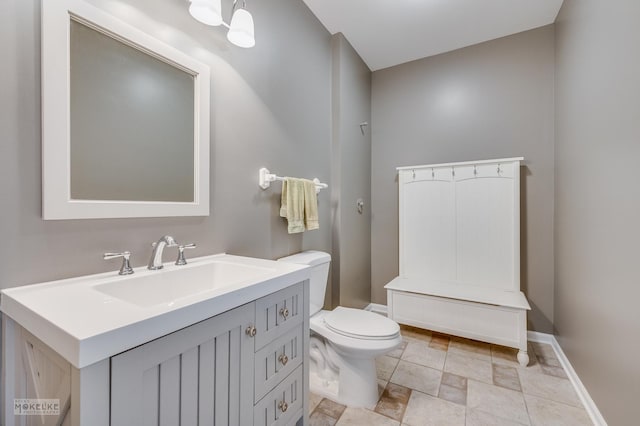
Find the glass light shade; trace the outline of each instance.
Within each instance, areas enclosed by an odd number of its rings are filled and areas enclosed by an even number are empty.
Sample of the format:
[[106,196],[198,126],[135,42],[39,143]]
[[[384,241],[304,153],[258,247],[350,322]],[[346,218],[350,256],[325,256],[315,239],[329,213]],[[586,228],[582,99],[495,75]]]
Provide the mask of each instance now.
[[193,18],[204,24],[211,26],[217,26],[221,25],[223,21],[221,11],[221,0],[192,0],[189,9],[189,11]]
[[246,9],[239,8],[234,12],[227,35],[228,40],[237,46],[245,48],[249,48],[255,46],[254,29],[254,24],[252,16]]

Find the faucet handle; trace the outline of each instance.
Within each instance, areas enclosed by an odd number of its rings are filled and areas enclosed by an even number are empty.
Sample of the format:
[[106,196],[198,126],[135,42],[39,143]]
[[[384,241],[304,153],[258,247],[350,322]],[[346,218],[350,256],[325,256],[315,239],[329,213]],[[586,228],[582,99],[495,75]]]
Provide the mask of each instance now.
[[123,261],[118,275],[129,275],[134,273],[134,271],[130,265],[130,257],[131,253],[129,251],[125,251],[120,253],[113,253],[109,252],[104,254],[102,259],[107,260],[123,257]]
[[189,244],[183,245],[179,245],[178,248],[178,257],[175,263],[177,265],[185,265],[188,263],[187,262],[184,255],[184,250],[187,249],[192,249],[196,248],[196,244],[195,243],[191,243]]

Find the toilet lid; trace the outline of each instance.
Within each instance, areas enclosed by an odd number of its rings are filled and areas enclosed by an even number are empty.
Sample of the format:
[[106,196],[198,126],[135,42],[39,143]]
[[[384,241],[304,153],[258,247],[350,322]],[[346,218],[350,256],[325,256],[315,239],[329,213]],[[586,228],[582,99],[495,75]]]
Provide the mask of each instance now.
[[399,333],[400,329],[398,324],[394,321],[386,317],[371,312],[352,308],[338,307],[325,316],[324,320],[327,327],[337,333],[351,337],[366,339],[388,339],[396,337]]

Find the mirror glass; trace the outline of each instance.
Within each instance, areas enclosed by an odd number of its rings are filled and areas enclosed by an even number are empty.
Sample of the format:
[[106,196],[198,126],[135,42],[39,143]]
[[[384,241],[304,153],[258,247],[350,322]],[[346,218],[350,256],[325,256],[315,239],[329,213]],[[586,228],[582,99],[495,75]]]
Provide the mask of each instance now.
[[70,91],[70,199],[78,200],[194,202],[194,137],[195,105],[194,75],[169,63],[80,22],[70,19]]
[[[208,216],[210,193],[210,67],[195,56],[197,46],[181,43],[179,49],[159,24],[142,14],[133,16],[127,14],[117,17],[84,0],[42,1],[41,75],[42,101],[42,174],[43,220],[152,217]],[[142,30],[154,28],[164,39]]]

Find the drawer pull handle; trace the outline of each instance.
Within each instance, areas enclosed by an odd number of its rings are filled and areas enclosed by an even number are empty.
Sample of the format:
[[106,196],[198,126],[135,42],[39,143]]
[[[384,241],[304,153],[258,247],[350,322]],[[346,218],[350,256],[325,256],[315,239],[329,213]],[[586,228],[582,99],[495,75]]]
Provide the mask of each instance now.
[[255,337],[255,336],[257,332],[256,328],[253,326],[248,326],[245,331],[248,336],[251,337]]
[[283,353],[283,354],[280,355],[278,359],[284,367],[288,363],[289,359],[287,355]]
[[278,406],[278,407],[283,413],[287,411],[288,407],[288,405],[285,401],[281,401]]
[[285,308],[281,308],[280,313],[285,320],[287,319],[289,315],[289,311],[288,308],[284,307]]

